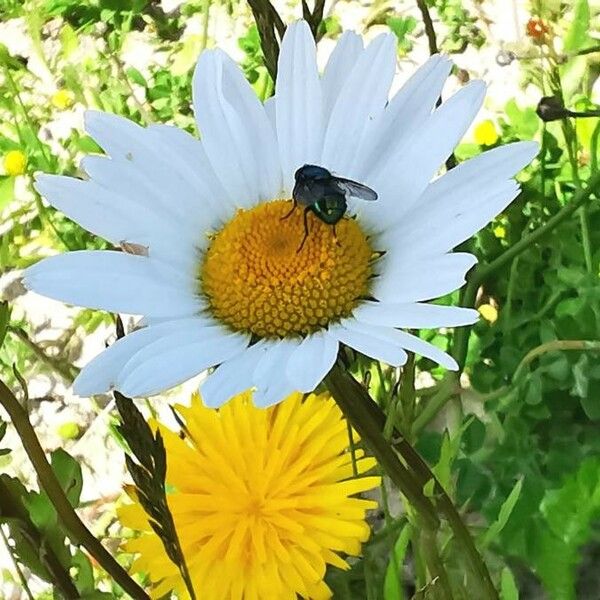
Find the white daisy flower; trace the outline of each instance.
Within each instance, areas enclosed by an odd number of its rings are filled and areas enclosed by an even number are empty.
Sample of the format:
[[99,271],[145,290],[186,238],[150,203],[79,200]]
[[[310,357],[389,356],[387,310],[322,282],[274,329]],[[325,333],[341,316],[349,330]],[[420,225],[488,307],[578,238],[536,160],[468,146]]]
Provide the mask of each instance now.
[[[433,56],[391,100],[388,95],[397,64],[394,35],[380,35],[364,49],[361,37],[349,31],[342,36],[321,76],[317,69],[315,44],[305,21],[289,25],[282,43],[275,96],[262,105],[239,69],[224,52],[212,49],[201,54],[193,80],[193,99],[201,140],[171,126],[154,125],[144,128],[118,116],[89,111],[85,126],[108,155],[84,158],[87,180],[43,174],[36,187],[51,204],[87,229],[127,251],[78,251],[47,258],[26,271],[24,281],[29,289],[72,304],[143,316],[144,326],[116,342],[84,368],[73,387],[82,397],[116,389],[129,396],[155,395],[215,366],[200,388],[205,404],[216,407],[251,386],[257,406],[270,406],[295,391],[312,392],[333,365],[341,342],[372,358],[396,366],[404,364],[409,350],[430,358],[449,369],[457,369],[455,361],[441,350],[400,329],[454,327],[476,322],[476,310],[424,303],[461,287],[476,257],[450,251],[501,212],[517,195],[520,187],[511,179],[538,152],[536,143],[514,143],[482,154],[436,179],[437,172],[476,116],[484,97],[485,85],[477,81],[467,85],[436,109],[435,105],[452,65],[445,57]],[[349,201],[348,214],[334,228],[309,213],[309,234],[301,251],[297,250],[304,234],[302,209],[290,213],[295,170],[308,162],[371,187],[379,195],[376,202]]]

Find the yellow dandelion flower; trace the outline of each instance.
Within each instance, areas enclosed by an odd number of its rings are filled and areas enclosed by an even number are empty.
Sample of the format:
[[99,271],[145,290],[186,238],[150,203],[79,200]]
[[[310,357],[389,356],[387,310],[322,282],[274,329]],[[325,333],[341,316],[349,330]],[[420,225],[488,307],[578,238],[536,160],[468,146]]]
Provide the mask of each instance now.
[[[196,595],[204,600],[222,600],[231,598],[260,599],[330,598],[332,593],[323,580],[327,564],[347,570],[348,564],[338,553],[357,556],[370,533],[365,517],[366,511],[377,507],[375,501],[352,497],[380,485],[380,478],[375,476],[354,477],[346,424],[338,407],[328,394],[304,396],[296,392],[278,405],[265,410],[253,407],[250,391],[237,396],[218,411],[206,408],[195,394],[191,407],[178,406],[177,410],[185,422],[185,438],[161,426],[167,455],[167,482],[171,489],[168,500]],[[125,542],[125,549],[138,555],[132,566],[133,571],[148,573],[153,586],[152,597],[158,598],[173,589],[180,598],[188,598],[180,573],[169,560],[158,537],[151,529],[141,506],[136,502],[119,508],[119,515],[123,524],[141,532],[140,536]],[[375,460],[356,449],[356,469],[361,476],[375,465]]]
[[69,108],[73,105],[74,100],[73,95],[69,90],[63,89],[59,89],[51,98],[51,102],[57,109],[61,110],[65,110]]
[[491,324],[495,323],[498,318],[498,312],[497,308],[490,304],[486,303],[479,306],[478,311],[483,318]]
[[4,169],[7,175],[14,176],[22,175],[25,171],[27,163],[27,156],[19,150],[10,150],[5,156],[3,162]]
[[494,124],[491,120],[488,119],[481,122],[475,127],[474,136],[476,143],[480,145],[490,146],[495,144],[498,140],[499,136]]

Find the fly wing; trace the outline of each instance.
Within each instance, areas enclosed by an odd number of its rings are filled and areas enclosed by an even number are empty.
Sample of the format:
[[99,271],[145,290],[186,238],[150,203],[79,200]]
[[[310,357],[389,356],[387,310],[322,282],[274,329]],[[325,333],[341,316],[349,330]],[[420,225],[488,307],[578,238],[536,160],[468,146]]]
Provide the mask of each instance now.
[[374,190],[363,184],[347,179],[336,177],[334,180],[336,185],[341,191],[349,196],[361,199],[367,201],[374,201],[378,199],[378,195]]

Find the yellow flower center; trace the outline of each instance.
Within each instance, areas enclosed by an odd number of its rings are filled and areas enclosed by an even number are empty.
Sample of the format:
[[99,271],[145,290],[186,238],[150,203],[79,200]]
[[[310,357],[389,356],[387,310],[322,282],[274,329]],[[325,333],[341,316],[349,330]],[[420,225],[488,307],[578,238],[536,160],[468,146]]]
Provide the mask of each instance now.
[[334,228],[308,213],[309,234],[300,250],[304,236],[303,207],[298,207],[285,219],[292,206],[290,201],[278,200],[240,211],[213,237],[200,269],[201,291],[208,300],[212,314],[233,329],[269,338],[309,334],[351,314],[360,299],[368,293],[373,251],[366,236],[355,219],[343,218]]

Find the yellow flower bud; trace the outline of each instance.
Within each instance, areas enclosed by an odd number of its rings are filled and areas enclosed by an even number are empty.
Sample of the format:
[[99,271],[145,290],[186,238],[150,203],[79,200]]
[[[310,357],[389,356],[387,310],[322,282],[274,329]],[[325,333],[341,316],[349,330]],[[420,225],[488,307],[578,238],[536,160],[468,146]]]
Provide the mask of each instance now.
[[52,96],[51,101],[56,108],[60,110],[65,110],[71,107],[74,101],[72,93],[68,90],[64,89],[60,89]]
[[488,146],[495,144],[498,140],[499,136],[494,124],[491,120],[487,119],[479,123],[475,128],[474,133],[474,137],[477,144]]
[[497,225],[493,230],[494,235],[499,239],[504,239],[506,236],[506,228],[502,225]]
[[25,171],[27,163],[27,158],[25,154],[19,150],[10,150],[4,157],[3,163],[6,174],[12,176],[22,175]]
[[478,307],[478,311],[483,318],[491,324],[495,323],[498,318],[498,311],[493,305],[489,304],[483,304]]

